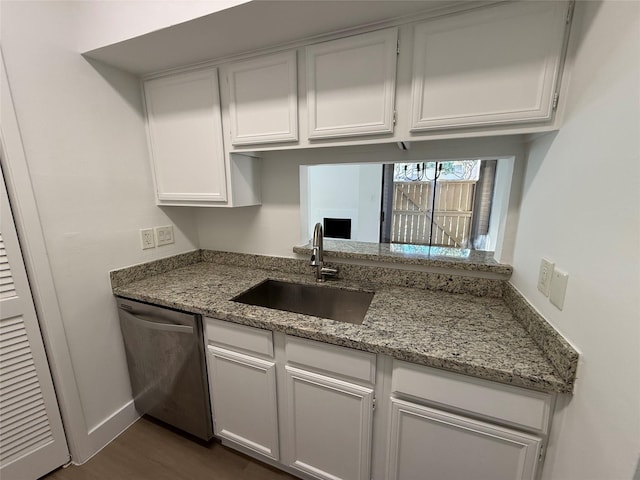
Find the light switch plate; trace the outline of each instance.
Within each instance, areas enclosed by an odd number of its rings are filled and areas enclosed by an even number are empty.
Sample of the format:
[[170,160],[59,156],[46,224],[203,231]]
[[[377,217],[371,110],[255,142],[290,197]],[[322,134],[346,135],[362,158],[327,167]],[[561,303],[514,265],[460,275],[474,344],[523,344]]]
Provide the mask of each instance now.
[[173,226],[169,225],[170,226],[163,226],[155,227],[155,232],[156,242],[158,246],[160,246],[174,243]]
[[537,287],[539,291],[543,293],[545,296],[549,296],[552,277],[554,269],[554,263],[549,260],[543,257],[541,260]]
[[563,308],[565,297],[568,280],[568,274],[557,269],[554,269],[551,284],[550,294],[549,298],[552,304],[554,304],[558,309],[562,310]]
[[154,248],[155,246],[154,233],[152,228],[140,229],[141,241],[141,247],[143,250],[146,249]]

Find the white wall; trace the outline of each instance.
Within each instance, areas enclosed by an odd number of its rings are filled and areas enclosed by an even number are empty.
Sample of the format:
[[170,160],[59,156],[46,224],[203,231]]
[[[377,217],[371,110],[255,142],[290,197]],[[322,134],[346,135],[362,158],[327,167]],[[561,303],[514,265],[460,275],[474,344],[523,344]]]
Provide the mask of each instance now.
[[[558,415],[553,429],[551,451],[542,477],[549,480],[628,480],[633,477],[640,454],[640,239],[640,2],[578,2],[578,13],[583,13],[579,47],[570,88],[565,123],[557,135],[548,135],[531,142],[515,250],[512,282],[539,311],[579,349],[582,355],[575,392],[569,404]],[[547,257],[570,274],[564,309],[559,312],[535,287],[541,256]]]
[[292,247],[299,244],[300,226],[299,162],[295,161],[290,162],[280,158],[277,154],[265,154],[262,167],[262,205],[258,206],[228,209],[229,208],[201,208],[196,213],[200,247],[225,251],[289,257],[293,256]]
[[350,218],[352,222],[351,239],[355,241],[374,242],[379,242],[379,224],[381,200],[382,165],[370,164],[354,165],[321,165],[308,167],[307,177],[308,217],[307,239],[312,237],[315,222],[322,222],[323,218]]
[[[197,248],[196,229],[192,212],[187,209],[161,209],[155,206],[148,158],[139,84],[136,78],[107,67],[89,63],[76,52],[75,2],[19,2],[3,1],[1,25],[3,53],[45,239],[82,408],[74,414],[83,416],[85,429],[76,440],[82,445],[81,457],[89,455],[102,446],[133,418],[130,388],[114,300],[111,294],[108,274],[109,270]],[[176,244],[144,251],[140,249],[139,228],[170,223],[175,225]]]
[[83,52],[122,41],[232,7],[250,1],[248,0],[145,0],[110,1],[103,0],[79,1],[76,10],[78,16],[77,33],[77,39],[78,51]]
[[359,225],[358,234],[355,239],[359,241],[370,242],[379,242],[380,236],[380,220],[382,189],[382,165],[361,165],[359,179],[359,212],[358,219]]

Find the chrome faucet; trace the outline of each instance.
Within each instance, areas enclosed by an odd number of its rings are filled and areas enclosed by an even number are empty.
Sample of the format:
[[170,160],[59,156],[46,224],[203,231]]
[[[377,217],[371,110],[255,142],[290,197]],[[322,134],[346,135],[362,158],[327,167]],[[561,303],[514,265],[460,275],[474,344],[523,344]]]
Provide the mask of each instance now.
[[321,223],[316,223],[313,236],[312,245],[312,253],[310,262],[310,266],[315,267],[315,276],[317,282],[325,282],[325,276],[337,276],[337,269],[333,268],[324,267],[323,254],[323,229]]

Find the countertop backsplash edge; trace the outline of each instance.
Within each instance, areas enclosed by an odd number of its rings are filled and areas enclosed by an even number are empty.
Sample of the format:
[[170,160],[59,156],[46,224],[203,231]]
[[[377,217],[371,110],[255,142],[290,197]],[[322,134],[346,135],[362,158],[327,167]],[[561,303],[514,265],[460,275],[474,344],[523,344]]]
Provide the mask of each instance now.
[[573,384],[576,376],[579,354],[559,332],[538,312],[512,284],[505,282],[503,289],[503,300],[514,316],[525,328],[534,341],[547,356],[559,375],[567,382]]
[[111,270],[109,274],[112,289],[156,275],[160,274],[201,261],[201,250],[198,249],[155,260],[117,269]]
[[[386,266],[373,266],[334,262],[327,262],[329,266],[338,267],[338,279],[350,280],[373,285],[379,284],[383,285],[405,287],[472,295],[480,297],[485,296],[496,298],[501,298],[504,280],[498,279],[465,276],[462,269],[459,274],[414,270],[405,270]],[[294,258],[269,256],[209,250],[202,250],[202,261],[228,265],[299,274],[307,274],[311,275],[312,271],[307,260]]]

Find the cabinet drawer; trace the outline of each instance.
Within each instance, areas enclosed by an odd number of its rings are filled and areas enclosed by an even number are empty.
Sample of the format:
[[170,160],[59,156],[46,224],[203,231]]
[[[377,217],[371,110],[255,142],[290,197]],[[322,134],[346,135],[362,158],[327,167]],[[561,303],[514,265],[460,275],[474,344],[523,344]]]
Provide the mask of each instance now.
[[353,349],[295,337],[287,336],[285,346],[286,356],[288,363],[300,365],[363,381],[370,384],[375,383],[375,375],[376,355],[371,353]]
[[547,431],[554,398],[551,394],[529,390],[466,376],[396,360],[393,364],[392,385],[392,394],[404,394],[453,409],[476,414],[486,418],[495,419],[504,423],[543,433]]
[[206,334],[208,343],[223,345],[259,355],[273,358],[274,354],[273,343],[273,335],[271,331],[210,318],[206,318]]

